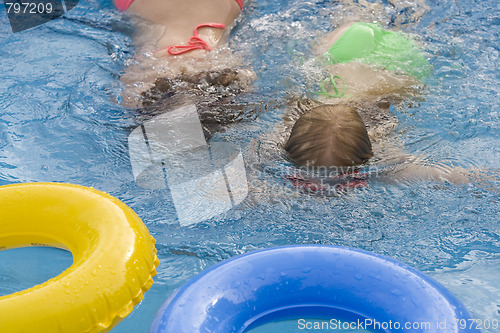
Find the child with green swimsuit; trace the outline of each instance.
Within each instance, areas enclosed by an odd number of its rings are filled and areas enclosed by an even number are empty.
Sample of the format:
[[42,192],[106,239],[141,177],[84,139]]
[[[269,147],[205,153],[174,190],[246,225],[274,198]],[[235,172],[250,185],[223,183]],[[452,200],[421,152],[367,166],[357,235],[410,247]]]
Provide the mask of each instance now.
[[[395,122],[389,111],[389,104],[403,100],[408,93],[414,93],[414,87],[422,84],[423,80],[431,74],[431,66],[422,52],[412,40],[402,33],[382,29],[380,25],[372,23],[356,23],[338,30],[333,34],[328,49],[323,49],[319,57],[330,74],[320,85],[320,89],[317,93],[319,101],[309,101],[309,108],[300,112],[298,118],[291,128],[290,135],[284,146],[289,159],[298,167],[317,168],[328,168],[338,170],[346,170],[350,174],[369,161],[385,166],[389,165],[388,171],[379,175],[389,181],[425,180],[454,183],[465,183],[476,177],[474,173],[465,169],[427,163],[425,159],[404,153],[394,142],[387,143],[387,131],[384,139],[376,128]],[[296,184],[304,181],[295,179]]]

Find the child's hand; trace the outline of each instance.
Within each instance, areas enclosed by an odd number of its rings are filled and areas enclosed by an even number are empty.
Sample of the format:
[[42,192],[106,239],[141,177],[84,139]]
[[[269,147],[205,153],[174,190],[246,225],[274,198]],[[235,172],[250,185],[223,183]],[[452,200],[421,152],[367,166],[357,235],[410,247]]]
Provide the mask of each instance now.
[[490,170],[478,168],[475,167],[469,170],[465,170],[468,172],[469,181],[476,184],[476,185],[489,191],[500,193],[500,186],[497,184],[500,180],[500,172],[497,170]]

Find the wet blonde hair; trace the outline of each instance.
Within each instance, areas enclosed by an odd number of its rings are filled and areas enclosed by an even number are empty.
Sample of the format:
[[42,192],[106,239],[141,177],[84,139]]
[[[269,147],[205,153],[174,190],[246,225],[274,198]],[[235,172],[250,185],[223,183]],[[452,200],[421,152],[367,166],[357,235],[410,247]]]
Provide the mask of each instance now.
[[300,117],[294,125],[289,138],[285,146],[289,156],[296,164],[303,166],[353,166],[362,164],[372,157],[372,147],[364,123],[356,110],[346,105],[322,105],[312,109]]

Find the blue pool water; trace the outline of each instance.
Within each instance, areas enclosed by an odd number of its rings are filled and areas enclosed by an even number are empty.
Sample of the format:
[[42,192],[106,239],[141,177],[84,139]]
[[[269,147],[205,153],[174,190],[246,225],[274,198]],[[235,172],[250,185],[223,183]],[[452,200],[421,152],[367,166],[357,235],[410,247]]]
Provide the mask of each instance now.
[[[122,90],[119,78],[134,51],[131,39],[131,27],[124,16],[103,0],[82,1],[66,17],[14,35],[10,30],[4,8],[0,4],[0,185],[24,182],[55,181],[91,186],[114,195],[134,209],[156,239],[161,264],[154,285],[134,312],[111,332],[116,333],[146,332],[158,308],[171,293],[188,279],[214,263],[254,249],[290,244],[328,244],[355,247],[392,257],[427,273],[453,292],[470,310],[474,318],[486,321],[500,321],[500,209],[498,180],[487,187],[476,184],[454,186],[425,183],[394,185],[375,183],[367,188],[333,198],[279,195],[284,183],[281,175],[271,172],[276,161],[267,161],[270,171],[248,180],[254,183],[250,190],[264,186],[276,195],[252,195],[240,205],[214,218],[189,227],[180,227],[169,190],[146,190],[136,185],[130,164],[127,137],[139,124],[135,112],[115,102]],[[399,121],[395,133],[409,153],[423,155],[432,160],[466,168],[476,167],[497,171],[500,167],[500,99],[499,60],[500,6],[496,0],[470,1],[430,1],[408,5],[403,1],[287,1],[255,0],[246,8],[244,18],[232,33],[231,46],[258,75],[253,90],[239,97],[239,101],[260,104],[256,119],[236,124],[215,138],[239,145],[245,157],[251,158],[251,143],[280,123],[287,96],[311,90],[308,74],[314,71],[306,60],[310,54],[310,41],[346,18],[376,20],[413,35],[428,56],[435,73],[427,83],[423,98],[392,110]],[[22,289],[56,275],[71,263],[71,254],[55,249],[23,249],[0,252],[0,296]],[[261,331],[303,332],[295,322],[273,324]],[[38,275],[25,267],[44,267]],[[500,332],[491,328],[482,332]]]

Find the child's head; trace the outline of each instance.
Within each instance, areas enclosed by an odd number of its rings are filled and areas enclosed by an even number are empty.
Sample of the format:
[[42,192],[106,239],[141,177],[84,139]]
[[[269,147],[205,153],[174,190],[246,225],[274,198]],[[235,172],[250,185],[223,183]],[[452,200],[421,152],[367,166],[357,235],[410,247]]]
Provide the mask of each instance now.
[[292,160],[299,165],[306,166],[324,166],[331,167],[360,165],[368,160],[373,154],[370,140],[363,122],[357,111],[346,105],[322,105],[312,109],[300,117],[293,127],[285,148]]

